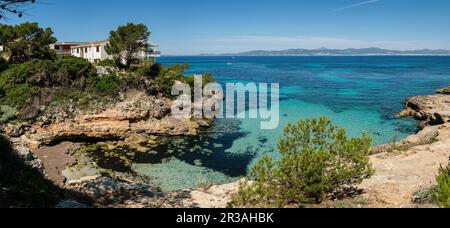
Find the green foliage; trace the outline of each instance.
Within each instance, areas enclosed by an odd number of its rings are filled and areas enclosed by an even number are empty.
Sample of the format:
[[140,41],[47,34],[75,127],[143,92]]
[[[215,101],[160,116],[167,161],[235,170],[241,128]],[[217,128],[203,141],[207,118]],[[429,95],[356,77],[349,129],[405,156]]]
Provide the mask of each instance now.
[[150,79],[154,79],[161,74],[164,70],[164,66],[158,63],[154,63],[156,64],[146,64],[139,68],[137,71],[138,74]]
[[176,65],[169,67],[164,67],[160,70],[159,74],[155,79],[154,81],[156,86],[157,86],[158,92],[166,95],[169,96],[171,95],[172,88],[176,81],[182,81],[182,82],[187,79],[184,75],[184,71],[190,67],[186,64],[182,65]]
[[56,89],[67,88],[83,90],[95,87],[96,70],[88,61],[76,58],[67,58],[55,61],[47,60],[35,60],[19,64],[13,64],[5,71],[0,74],[0,103],[20,109],[31,101],[34,95],[39,94],[39,91],[48,88],[52,88]]
[[127,25],[118,27],[117,30],[110,32],[109,43],[105,48],[107,53],[114,56],[115,61],[118,66],[122,66],[127,69],[134,63],[138,60],[136,57],[141,52],[148,53],[149,49],[148,39],[151,34],[146,25],[140,24],[128,23]]
[[[178,65],[174,65],[170,67],[165,67],[158,64],[154,64],[154,69],[151,74],[146,74],[154,76],[157,72],[159,74],[154,78],[154,82],[157,88],[158,92],[167,96],[171,96],[172,88],[176,81],[177,81],[189,84],[193,89],[194,85],[194,76],[185,76],[184,71],[189,68],[189,64]],[[215,81],[211,73],[207,73],[202,76],[203,86],[204,86],[208,83],[215,82]]]
[[263,157],[252,169],[250,175],[254,183],[241,185],[239,194],[234,201],[238,206],[242,203],[260,206],[276,206],[281,207],[291,204],[318,203],[328,196],[344,191],[354,185],[362,182],[364,178],[370,177],[374,172],[370,163],[369,157],[372,140],[369,136],[363,135],[359,138],[347,138],[345,130],[332,125],[329,119],[323,117],[318,119],[304,120],[286,126],[284,130],[284,137],[279,141],[280,159],[276,160],[268,156]]
[[119,83],[120,85],[120,79],[118,76],[111,74],[112,75],[107,75],[99,77],[96,84],[96,88],[98,92],[108,94],[112,94],[118,92],[119,88],[120,88]]
[[439,205],[440,206],[444,208],[450,208],[450,166],[445,167],[447,168],[442,167],[440,168],[439,173],[439,174],[436,179],[438,184],[438,188],[434,192],[434,196]]
[[0,35],[0,43],[4,44],[5,51],[10,55],[9,61],[14,64],[26,62],[35,59],[55,59],[56,55],[54,51],[51,50],[49,45],[55,43],[57,40],[53,36],[53,31],[49,28],[40,28],[37,23],[25,23],[13,26],[7,25],[0,25],[1,34]]
[[5,59],[3,59],[0,55],[0,73],[8,68],[8,65]]
[[35,92],[36,92],[37,88],[30,87],[28,84],[21,84],[9,90],[5,93],[5,97],[2,100],[2,104],[6,104],[7,105],[17,107],[22,107],[28,103],[31,99]]
[[9,121],[15,118],[16,117],[18,112],[17,109],[14,108],[9,106],[3,105],[1,105],[0,108],[0,123],[4,123]]
[[101,61],[96,65],[100,66],[107,67],[117,67],[116,62],[114,60],[108,59],[106,59]]

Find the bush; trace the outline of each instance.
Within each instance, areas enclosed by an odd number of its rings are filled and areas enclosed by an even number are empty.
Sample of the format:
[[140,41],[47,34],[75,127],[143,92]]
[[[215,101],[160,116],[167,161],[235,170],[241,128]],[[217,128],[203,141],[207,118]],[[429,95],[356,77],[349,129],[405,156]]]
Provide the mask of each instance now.
[[158,63],[154,63],[156,64],[146,64],[137,70],[137,73],[141,75],[151,79],[155,79],[163,70],[164,72],[164,66]]
[[[184,71],[190,67],[186,64],[182,65],[176,65],[169,67],[165,67],[158,64],[154,64],[154,73],[158,72],[158,76],[154,80],[155,84],[158,88],[158,92],[166,95],[167,96],[171,96],[172,88],[176,81],[183,82],[189,84],[193,89],[194,85],[194,76],[185,76]],[[215,81],[211,73],[207,73],[202,76],[203,86],[207,84]]]
[[234,200],[234,205],[241,206],[248,204],[260,206],[276,206],[280,207],[292,204],[319,203],[325,198],[344,191],[372,176],[374,172],[370,163],[369,157],[372,140],[365,134],[358,138],[347,138],[345,130],[331,124],[330,120],[322,117],[318,119],[304,120],[286,126],[284,130],[284,136],[279,142],[279,149],[281,153],[281,158],[277,160],[268,156],[263,157],[251,170],[250,176],[255,182],[241,184],[239,194]]
[[447,168],[442,167],[440,168],[439,173],[439,174],[436,179],[438,183],[438,188],[434,192],[434,196],[439,205],[440,206],[444,208],[450,208],[450,166],[445,167]]
[[17,115],[18,110],[9,106],[1,105],[0,108],[0,123],[5,123],[9,121],[10,120],[14,119]]
[[52,82],[52,86],[60,86],[68,88],[76,88],[82,90],[86,88],[91,83],[96,79],[97,73],[96,69],[92,65],[91,63],[84,59],[78,58],[72,57],[74,58],[68,58],[61,60],[55,62],[56,68],[57,69],[56,73],[53,73]]
[[38,88],[31,87],[27,83],[23,84],[20,84],[13,88],[6,91],[4,96],[1,100],[1,104],[2,104],[17,108],[21,108],[23,107],[30,102],[33,96],[36,92]]
[[114,75],[106,75],[98,78],[96,85],[96,90],[101,93],[106,94],[111,94],[116,93],[119,91],[120,85],[119,87],[120,82],[120,78],[118,76]]
[[100,66],[107,67],[117,67],[116,62],[114,60],[110,59],[106,59],[101,61],[96,65]]
[[0,58],[0,73],[8,68],[8,64],[7,64],[6,60],[4,60],[1,56]]
[[186,64],[182,65],[176,65],[166,68],[168,67],[162,67],[160,70],[159,74],[155,79],[154,81],[157,88],[158,88],[158,92],[164,94],[168,96],[172,96],[171,95],[172,88],[175,83],[175,81],[181,81],[183,82],[187,79],[184,75],[184,71],[190,67]]
[[1,104],[7,105],[21,109],[32,100],[34,95],[39,94],[39,91],[49,88],[61,89],[68,88],[82,90],[91,88],[95,89],[96,70],[88,61],[77,58],[67,58],[55,61],[47,60],[31,61],[21,64],[12,65],[5,71],[0,74],[0,100]]

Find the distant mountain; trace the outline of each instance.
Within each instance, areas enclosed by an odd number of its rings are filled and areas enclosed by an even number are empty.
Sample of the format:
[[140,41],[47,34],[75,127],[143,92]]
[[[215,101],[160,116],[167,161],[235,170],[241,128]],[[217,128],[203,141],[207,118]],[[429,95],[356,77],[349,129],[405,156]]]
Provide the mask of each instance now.
[[419,56],[421,55],[430,56],[434,55],[439,56],[450,56],[450,50],[432,50],[428,49],[418,50],[411,50],[403,51],[382,49],[373,47],[374,48],[367,48],[357,49],[353,48],[345,49],[330,49],[326,48],[312,49],[290,49],[277,51],[257,50],[247,52],[222,54],[228,56],[372,56],[376,55],[389,56]]

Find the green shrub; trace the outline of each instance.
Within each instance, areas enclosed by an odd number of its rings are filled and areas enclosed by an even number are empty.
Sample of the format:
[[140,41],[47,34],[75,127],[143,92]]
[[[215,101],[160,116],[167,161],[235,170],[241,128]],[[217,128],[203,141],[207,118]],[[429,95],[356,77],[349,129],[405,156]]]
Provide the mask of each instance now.
[[156,64],[146,64],[141,67],[137,70],[137,73],[148,78],[153,79],[157,77],[160,73],[164,71],[164,66],[158,63],[154,63]]
[[74,58],[68,58],[60,60],[55,62],[57,71],[55,75],[53,72],[52,85],[56,85],[64,87],[83,89],[95,80],[97,73],[96,69],[92,65],[91,63],[84,59],[78,58],[72,57]]
[[1,104],[12,106],[20,109],[32,100],[33,96],[37,94],[41,91],[48,88],[61,89],[76,89],[80,90],[95,89],[96,70],[88,61],[77,58],[67,58],[55,61],[49,60],[35,60],[20,64],[11,65],[8,69],[0,74],[0,100]]
[[159,93],[162,93],[168,96],[172,95],[171,94],[172,88],[175,83],[175,81],[183,81],[187,78],[184,75],[184,71],[190,67],[186,64],[182,65],[176,65],[169,67],[164,67],[160,70],[159,74],[155,79],[154,81]]
[[8,68],[8,64],[7,64],[6,60],[4,60],[1,56],[0,58],[0,73]]
[[447,168],[442,167],[440,168],[439,173],[439,174],[436,179],[438,183],[438,189],[434,191],[434,195],[436,200],[441,207],[446,208],[450,208],[450,166],[445,167]]
[[276,206],[280,207],[292,204],[315,203],[321,202],[325,198],[344,191],[361,182],[374,174],[369,157],[372,140],[369,136],[363,135],[359,138],[347,138],[345,130],[331,124],[330,120],[322,117],[318,119],[304,120],[286,126],[284,130],[284,136],[279,142],[279,149],[282,157],[277,160],[268,156],[263,157],[251,170],[250,176],[255,182],[241,185],[238,196],[234,200],[234,206],[240,206],[244,203],[259,206]]
[[118,76],[111,74],[113,75],[107,75],[99,77],[98,78],[96,86],[96,90],[101,93],[106,94],[111,94],[116,93],[118,92],[120,88],[119,83],[120,85],[120,79]]
[[100,66],[109,67],[117,67],[116,62],[114,60],[110,59],[106,59],[101,61],[96,65]]
[[1,99],[1,104],[2,104],[17,108],[21,108],[30,102],[33,96],[36,92],[38,88],[30,87],[28,84],[24,83],[26,84],[21,84],[5,92],[5,96]]
[[[180,65],[176,65],[169,67],[165,67],[161,65],[155,64],[155,69],[154,71],[159,73],[157,77],[154,80],[155,84],[158,88],[158,92],[165,94],[167,96],[171,96],[172,88],[176,81],[183,82],[189,84],[193,89],[194,85],[194,76],[185,76],[184,71],[190,67],[186,64]],[[207,73],[202,76],[203,86],[204,86],[208,83],[215,82],[215,81],[211,73]]]
[[1,105],[0,108],[0,123],[4,123],[9,121],[10,120],[14,119],[17,115],[18,110],[14,108],[9,106],[3,105]]

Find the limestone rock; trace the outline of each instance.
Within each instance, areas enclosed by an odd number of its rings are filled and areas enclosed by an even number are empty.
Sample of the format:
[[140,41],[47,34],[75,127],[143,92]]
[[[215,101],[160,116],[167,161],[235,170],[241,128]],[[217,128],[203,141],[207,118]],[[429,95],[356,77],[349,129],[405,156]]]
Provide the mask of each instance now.
[[154,135],[189,136],[196,135],[201,126],[209,126],[208,122],[197,122],[190,119],[179,119],[170,116],[171,100],[164,98],[157,98],[138,91],[132,91],[125,95],[125,100],[118,103],[110,107],[100,108],[92,113],[82,112],[78,112],[74,118],[70,118],[66,112],[60,110],[55,113],[40,117],[33,125],[20,125],[7,127],[6,130],[12,137],[23,137],[23,141],[31,148],[37,148],[57,141],[72,140],[94,139],[105,140],[124,140],[133,135],[139,134]]
[[423,96],[412,97],[407,100],[406,105],[406,109],[399,114],[402,116],[411,116],[421,121],[422,121],[422,126],[434,125],[438,125],[450,122],[450,95],[440,94],[435,95]]

